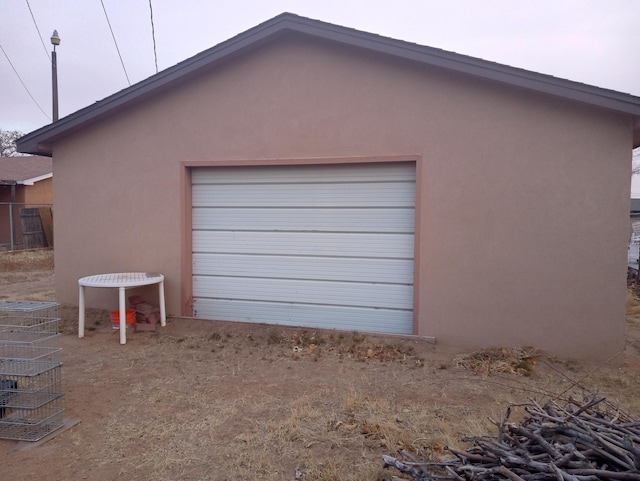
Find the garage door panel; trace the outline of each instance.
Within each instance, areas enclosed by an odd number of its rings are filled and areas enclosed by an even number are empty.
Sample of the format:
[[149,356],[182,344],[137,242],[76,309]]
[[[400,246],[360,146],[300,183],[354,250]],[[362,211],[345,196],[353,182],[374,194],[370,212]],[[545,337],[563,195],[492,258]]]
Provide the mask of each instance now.
[[193,293],[194,297],[202,298],[209,297],[221,299],[286,302],[321,305],[326,304],[344,306],[397,309],[401,309],[412,304],[413,294],[413,287],[405,285],[352,283],[279,279],[233,278],[193,276]]
[[413,261],[409,259],[358,259],[281,256],[206,254],[193,254],[193,274],[205,276],[240,277],[253,277],[310,280],[327,280],[357,282],[374,282],[398,284],[413,284]]
[[234,184],[226,185],[216,185],[214,189],[207,185],[197,185],[193,187],[192,198],[194,207],[208,206],[255,207],[267,206],[274,207],[291,207],[291,199],[296,198],[296,207],[352,207],[356,206],[379,207],[413,207],[415,194],[414,188],[415,184],[411,182],[382,182],[378,183],[300,184],[254,184],[245,190]]
[[194,315],[201,318],[218,320],[262,323],[296,327],[300,326],[354,331],[379,332],[405,334],[412,331],[413,317],[411,310],[396,310],[340,307],[328,306],[284,304],[263,302],[236,301],[213,299],[198,299],[194,305]]
[[282,166],[253,166],[249,167],[239,166],[218,167],[207,169],[198,169],[197,174],[192,180],[193,186],[204,184],[234,184],[238,185],[257,184],[292,183],[336,183],[357,181],[357,182],[400,181],[415,182],[415,164],[411,162],[403,163],[349,164],[316,165]]
[[337,216],[335,209],[323,208],[298,208],[193,208],[192,225],[194,230],[235,230],[258,231],[282,231],[369,232],[414,233],[412,227],[415,214],[413,207],[397,208],[380,208],[376,209],[366,208],[355,209],[351,208],[342,208]]
[[357,257],[412,258],[413,250],[414,236],[410,234],[374,234],[302,233],[254,232],[195,231],[193,235],[193,253],[213,252],[226,253],[285,255],[344,257]]

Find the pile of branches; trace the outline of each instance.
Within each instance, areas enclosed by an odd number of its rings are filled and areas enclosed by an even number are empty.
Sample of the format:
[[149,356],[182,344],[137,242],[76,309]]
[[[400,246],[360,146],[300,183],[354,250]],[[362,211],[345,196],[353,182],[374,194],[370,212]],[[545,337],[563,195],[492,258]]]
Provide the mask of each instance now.
[[[384,467],[392,467],[418,481],[494,481],[498,480],[521,481],[640,481],[640,420],[634,420],[601,397],[592,394],[581,402],[569,400],[563,408],[551,400],[543,406],[533,403],[523,406],[527,415],[519,425],[508,421],[511,411],[511,406],[501,422],[494,422],[498,427],[498,435],[494,437],[483,436],[462,439],[472,444],[466,451],[446,448],[455,458],[441,462],[421,462],[407,452],[401,451],[398,457],[383,455]],[[391,480],[400,481],[395,475]]]

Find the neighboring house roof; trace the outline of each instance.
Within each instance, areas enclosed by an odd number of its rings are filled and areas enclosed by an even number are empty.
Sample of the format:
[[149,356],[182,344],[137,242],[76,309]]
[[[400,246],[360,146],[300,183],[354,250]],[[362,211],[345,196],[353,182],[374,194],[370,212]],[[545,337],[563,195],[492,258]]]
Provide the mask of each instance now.
[[16,157],[4,157],[0,158],[0,185],[32,185],[36,182],[53,177],[52,168],[52,160],[50,157],[38,156],[18,156]]
[[252,50],[275,38],[290,34],[310,36],[401,58],[509,85],[515,87],[577,101],[635,117],[633,146],[640,146],[640,98],[631,95],[558,78],[455,53],[402,41],[302,17],[289,13],[284,13],[144,80],[21,138],[17,143],[20,152],[51,156],[53,142],[143,100],[160,93],[205,71],[213,69],[225,61]]
[[630,199],[631,203],[630,210],[632,215],[639,216],[640,214],[640,198],[632,198]]

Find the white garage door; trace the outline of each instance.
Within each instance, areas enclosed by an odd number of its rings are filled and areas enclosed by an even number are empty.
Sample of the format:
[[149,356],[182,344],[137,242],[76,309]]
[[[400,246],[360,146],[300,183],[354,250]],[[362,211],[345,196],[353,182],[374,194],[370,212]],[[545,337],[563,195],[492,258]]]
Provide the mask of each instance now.
[[412,333],[414,228],[415,222],[415,163],[389,163],[289,166],[196,168],[192,173],[193,315],[200,318],[405,334]]

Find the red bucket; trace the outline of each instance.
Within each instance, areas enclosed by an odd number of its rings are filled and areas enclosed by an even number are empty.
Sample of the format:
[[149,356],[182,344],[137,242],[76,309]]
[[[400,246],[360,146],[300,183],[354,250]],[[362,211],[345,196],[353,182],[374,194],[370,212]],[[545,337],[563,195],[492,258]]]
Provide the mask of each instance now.
[[[113,329],[120,329],[120,311],[111,311],[111,322]],[[135,310],[126,310],[126,327],[131,326],[135,324],[136,318]]]

